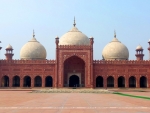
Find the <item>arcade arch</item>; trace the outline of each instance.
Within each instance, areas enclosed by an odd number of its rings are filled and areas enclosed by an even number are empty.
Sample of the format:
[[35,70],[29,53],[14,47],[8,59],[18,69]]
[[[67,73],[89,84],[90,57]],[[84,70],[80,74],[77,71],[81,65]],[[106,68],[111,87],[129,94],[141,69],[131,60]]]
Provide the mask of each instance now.
[[107,78],[107,87],[114,87],[114,77],[110,76]]
[[34,87],[41,87],[42,85],[42,78],[40,76],[36,76],[34,79]]
[[20,87],[20,77],[16,75],[16,76],[13,77],[13,87]]
[[1,86],[4,87],[9,87],[9,77],[6,75],[2,77]]
[[51,76],[47,76],[45,79],[45,87],[53,87],[53,80]]
[[125,78],[122,76],[121,75],[118,79],[118,87],[125,87]]
[[31,77],[29,76],[25,76],[24,79],[24,87],[31,87]]
[[136,86],[136,78],[133,76],[132,75],[129,79],[129,87],[131,88],[135,88]]
[[140,87],[142,88],[146,88],[147,86],[147,78],[145,76],[141,76],[143,77],[140,77]]
[[102,76],[98,76],[96,79],[96,87],[103,87],[103,77]]

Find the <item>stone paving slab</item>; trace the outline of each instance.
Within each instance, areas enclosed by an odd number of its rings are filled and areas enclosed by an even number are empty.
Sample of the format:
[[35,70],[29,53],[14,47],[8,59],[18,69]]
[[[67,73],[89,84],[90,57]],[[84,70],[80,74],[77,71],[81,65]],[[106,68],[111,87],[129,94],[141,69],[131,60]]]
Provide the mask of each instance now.
[[108,94],[88,93],[31,93],[31,91],[0,91],[0,113],[111,113],[128,113],[126,112],[135,113],[150,113],[150,100],[146,100],[142,99],[128,97],[112,94]]

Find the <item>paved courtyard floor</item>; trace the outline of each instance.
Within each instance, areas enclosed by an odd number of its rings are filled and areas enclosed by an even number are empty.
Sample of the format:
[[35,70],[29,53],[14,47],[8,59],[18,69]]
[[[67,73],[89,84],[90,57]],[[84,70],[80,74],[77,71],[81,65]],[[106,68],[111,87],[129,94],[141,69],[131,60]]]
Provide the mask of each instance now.
[[[124,96],[109,93],[103,94],[105,93],[31,93],[31,91],[27,90],[20,90],[16,91],[12,90],[0,90],[0,113],[150,113],[150,100],[143,99]],[[137,92],[131,91],[123,90],[122,89],[123,93],[130,94],[145,96],[150,97],[150,90],[147,91],[149,92]]]

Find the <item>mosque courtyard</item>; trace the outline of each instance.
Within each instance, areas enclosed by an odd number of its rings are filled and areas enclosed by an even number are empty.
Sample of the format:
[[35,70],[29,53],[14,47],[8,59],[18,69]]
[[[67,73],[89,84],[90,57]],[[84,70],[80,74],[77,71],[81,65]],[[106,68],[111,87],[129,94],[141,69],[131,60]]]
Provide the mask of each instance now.
[[[143,113],[149,113],[150,111],[150,89],[107,89],[109,90],[101,89],[93,89],[95,90],[89,89],[58,89],[60,90],[52,89],[0,89],[0,113],[111,113]],[[119,92],[119,94],[115,94],[116,92],[118,93]],[[120,93],[123,94],[125,95],[120,95]],[[132,96],[136,96],[137,97],[132,97]],[[127,95],[129,94],[130,96]],[[145,97],[147,98],[142,98]]]

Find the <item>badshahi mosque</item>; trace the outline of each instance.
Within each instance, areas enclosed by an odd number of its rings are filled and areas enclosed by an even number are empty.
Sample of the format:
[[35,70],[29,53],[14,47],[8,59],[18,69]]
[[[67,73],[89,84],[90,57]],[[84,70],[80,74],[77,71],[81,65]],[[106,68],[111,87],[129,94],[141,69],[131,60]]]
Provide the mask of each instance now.
[[[57,88],[72,87],[95,88],[103,88],[112,87],[116,88],[120,87],[129,88],[150,88],[150,60],[143,60],[144,55],[143,53],[143,49],[140,45],[136,47],[136,51],[135,55],[137,60],[128,60],[129,56],[129,52],[127,47],[120,41],[116,38],[116,33],[114,33],[114,37],[104,48],[102,52],[103,60],[93,60],[93,51],[94,37],[88,37],[80,31],[78,30],[74,19],[74,23],[72,28],[60,38],[58,37],[55,38],[56,48],[56,56],[55,60],[46,59],[46,54],[47,54],[46,50],[42,44],[36,39],[34,32],[32,39],[27,42],[20,50],[20,60],[13,60],[13,47],[10,45],[7,46],[5,55],[6,57],[4,60],[0,59],[0,87],[32,87],[30,88],[37,87],[48,87]],[[150,51],[150,41],[147,43],[149,44],[148,51]],[[0,51],[2,48],[0,46]]]

